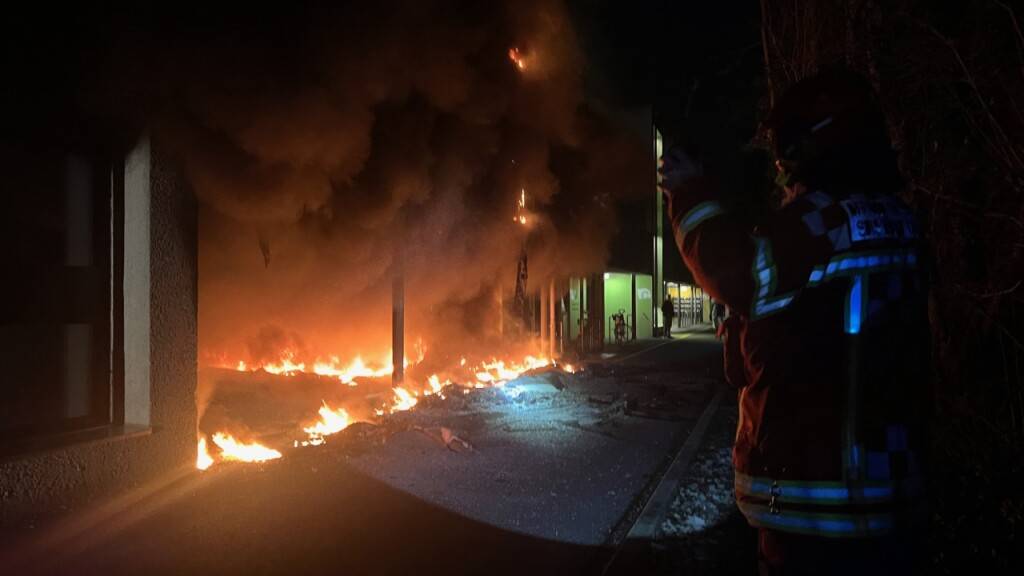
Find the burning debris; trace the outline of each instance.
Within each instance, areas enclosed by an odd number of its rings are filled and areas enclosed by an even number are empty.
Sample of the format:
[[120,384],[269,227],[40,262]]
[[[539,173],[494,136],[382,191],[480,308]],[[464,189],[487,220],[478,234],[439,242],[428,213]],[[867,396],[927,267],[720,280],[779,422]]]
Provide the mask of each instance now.
[[341,431],[349,426],[351,422],[347,412],[343,409],[332,410],[324,401],[322,406],[319,410],[320,420],[310,427],[302,428],[309,435],[309,439],[301,443],[302,446],[313,445],[319,445],[324,443],[324,437]]
[[[406,367],[412,369],[403,386],[388,386],[391,367],[384,363],[369,365],[359,357],[344,365],[334,356],[329,362],[313,361],[311,371],[306,373],[306,363],[298,361],[293,352],[285,351],[278,360],[252,367],[244,361],[224,367],[214,376],[226,389],[231,386],[230,373],[256,380],[242,383],[236,395],[213,396],[212,407],[201,421],[196,467],[204,471],[218,461],[260,462],[282,457],[282,452],[255,441],[239,442],[231,432],[234,428],[245,429],[250,436],[253,429],[265,428],[267,438],[289,437],[301,429],[302,437],[289,440],[293,448],[324,445],[328,437],[344,430],[356,422],[373,422],[392,414],[413,409],[424,399],[434,397],[443,399],[452,388],[468,393],[473,389],[500,387],[524,375],[545,371],[575,372],[575,367],[544,357],[527,355],[516,361],[496,359],[472,363],[461,357],[457,366],[440,373],[432,373],[421,379],[416,377],[429,362],[422,350],[415,361],[405,360]],[[303,397],[334,394],[332,401],[321,398],[316,422],[301,424]],[[234,419],[249,412],[236,397],[242,396],[262,409],[272,405],[283,413],[276,415],[257,413],[243,422]],[[458,444],[458,450],[472,449],[463,440],[441,431],[445,445]],[[211,455],[208,437],[220,452]],[[295,402],[295,406],[282,408],[282,400]],[[232,417],[225,416],[216,409],[228,412]]]

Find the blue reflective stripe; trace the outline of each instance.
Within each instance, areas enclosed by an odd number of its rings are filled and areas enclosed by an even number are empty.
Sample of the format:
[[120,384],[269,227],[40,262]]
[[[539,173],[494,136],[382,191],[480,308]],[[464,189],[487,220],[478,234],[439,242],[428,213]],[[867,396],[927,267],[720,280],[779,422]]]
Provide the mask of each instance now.
[[755,262],[754,266],[756,270],[760,270],[768,268],[772,264],[771,259],[771,252],[769,243],[766,238],[754,237],[755,247]]
[[876,536],[891,531],[894,526],[894,520],[892,514],[828,514],[797,512],[783,509],[773,512],[766,506],[747,503],[742,501],[738,503],[741,510],[751,524],[757,527],[771,528],[784,531],[795,532],[834,537],[853,537]]
[[780,310],[786,307],[794,300],[794,296],[790,295],[768,300],[759,300],[755,305],[755,317],[760,317]]
[[847,295],[846,304],[846,317],[844,326],[846,334],[856,334],[860,333],[862,321],[862,313],[864,297],[864,276],[856,276],[852,279],[850,288]]
[[736,472],[735,489],[740,494],[769,500],[773,495],[781,503],[808,503],[826,505],[844,504],[855,500],[882,501],[891,500],[896,492],[889,482],[872,484],[861,482],[849,484],[834,482],[811,482],[803,483],[791,481],[774,482],[770,479],[747,476]]
[[724,213],[722,206],[717,201],[707,201],[699,204],[690,210],[681,220],[680,229],[684,234],[691,231],[701,223],[714,216]]
[[849,258],[840,261],[838,268],[841,272],[853,269],[869,269],[892,265],[894,261],[898,262],[902,262],[902,256],[886,255],[874,255]]
[[819,283],[824,279],[825,275],[825,267],[817,266],[811,271],[808,283],[812,285]]
[[760,237],[753,237],[755,248],[753,271],[754,287],[754,302],[752,303],[751,318],[755,319],[780,310],[786,307],[794,300],[795,294],[789,294],[770,298],[776,287],[777,271],[772,258],[770,241],[766,238]]
[[845,253],[834,257],[825,265],[823,274],[817,275],[818,266],[813,270],[809,282],[815,283],[830,279],[834,276],[856,274],[862,272],[875,272],[889,269],[912,268],[916,266],[917,256],[913,250],[899,250],[885,253]]
[[759,286],[758,297],[763,299],[767,297],[771,288],[772,282],[772,268],[758,271],[758,278]]

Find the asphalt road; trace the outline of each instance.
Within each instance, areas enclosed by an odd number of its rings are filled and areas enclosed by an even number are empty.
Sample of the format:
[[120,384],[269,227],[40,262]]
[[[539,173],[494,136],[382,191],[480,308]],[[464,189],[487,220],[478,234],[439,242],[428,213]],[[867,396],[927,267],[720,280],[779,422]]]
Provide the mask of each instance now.
[[558,379],[548,375],[524,378],[503,388],[454,394],[392,418],[384,426],[354,425],[321,447],[292,450],[283,459],[259,465],[219,465],[203,473],[190,471],[131,506],[77,512],[57,525],[34,530],[26,539],[1,545],[9,573],[108,574],[598,574],[654,484],[683,441],[711,393],[720,370],[720,347],[708,333],[693,333],[638,354],[626,349],[576,376]]

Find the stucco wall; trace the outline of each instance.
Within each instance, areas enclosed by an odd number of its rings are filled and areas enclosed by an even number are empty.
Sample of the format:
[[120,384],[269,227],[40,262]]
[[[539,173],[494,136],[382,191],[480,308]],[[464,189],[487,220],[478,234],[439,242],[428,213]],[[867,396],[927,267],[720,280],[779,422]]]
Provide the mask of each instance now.
[[150,363],[149,380],[151,433],[65,447],[0,461],[0,526],[12,527],[60,514],[149,482],[171,477],[195,465],[195,409],[197,330],[197,214],[195,200],[180,170],[155,142],[150,148],[150,327]]

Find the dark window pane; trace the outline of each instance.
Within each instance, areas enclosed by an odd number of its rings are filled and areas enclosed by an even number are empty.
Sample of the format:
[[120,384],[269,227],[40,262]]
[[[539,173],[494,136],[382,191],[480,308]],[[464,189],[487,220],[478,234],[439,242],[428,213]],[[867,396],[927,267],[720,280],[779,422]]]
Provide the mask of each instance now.
[[87,155],[55,150],[26,149],[0,143],[0,168],[5,176],[0,181],[5,203],[0,210],[0,257],[7,273],[0,289],[0,364],[6,367],[0,377],[0,432],[8,438],[24,438],[109,422],[110,296],[110,202],[109,163]]

